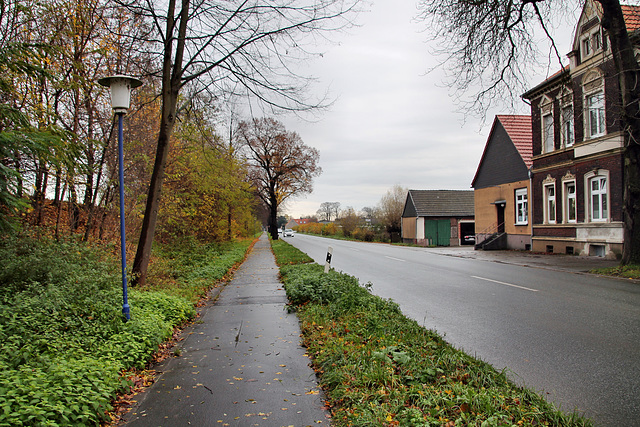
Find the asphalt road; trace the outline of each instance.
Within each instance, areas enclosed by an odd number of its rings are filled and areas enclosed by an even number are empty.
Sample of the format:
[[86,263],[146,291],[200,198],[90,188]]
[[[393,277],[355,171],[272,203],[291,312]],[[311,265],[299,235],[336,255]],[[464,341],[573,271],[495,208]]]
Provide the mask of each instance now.
[[427,249],[325,239],[315,236],[297,235],[285,240],[308,254],[320,264],[324,264],[328,246],[333,247],[332,267],[359,278],[361,283],[372,282],[374,294],[399,302],[404,313],[428,328],[437,330],[448,342],[500,369],[506,368],[513,380],[539,392],[566,412],[575,410],[593,419],[596,426],[640,426],[640,284],[622,280],[550,269],[507,264],[500,262],[441,255]]

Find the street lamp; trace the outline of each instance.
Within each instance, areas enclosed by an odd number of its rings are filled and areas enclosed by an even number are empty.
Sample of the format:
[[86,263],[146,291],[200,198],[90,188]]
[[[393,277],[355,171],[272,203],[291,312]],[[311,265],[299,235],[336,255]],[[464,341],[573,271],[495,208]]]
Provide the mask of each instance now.
[[117,75],[99,79],[98,83],[103,86],[110,88],[112,109],[118,117],[118,157],[119,179],[120,219],[121,255],[123,298],[122,312],[126,322],[130,319],[130,307],[128,303],[127,287],[126,268],[125,224],[124,213],[124,188],[123,157],[123,118],[130,106],[130,97],[131,89],[136,88],[142,85],[141,81],[131,77],[122,75]]

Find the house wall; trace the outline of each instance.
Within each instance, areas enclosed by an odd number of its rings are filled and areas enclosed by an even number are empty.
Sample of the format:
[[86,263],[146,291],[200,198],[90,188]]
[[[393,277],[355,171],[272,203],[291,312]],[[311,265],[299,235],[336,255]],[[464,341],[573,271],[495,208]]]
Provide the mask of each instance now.
[[[540,252],[567,253],[605,256],[611,258],[618,257],[622,249],[623,191],[622,135],[618,118],[620,113],[617,97],[618,92],[617,79],[613,62],[599,54],[572,69],[569,77],[542,88],[531,99],[533,146],[532,190],[529,199],[534,210],[532,216],[532,250]],[[583,87],[585,77],[594,70],[598,70],[603,80],[605,107],[605,135],[592,138],[586,136],[585,101]],[[595,172],[608,175],[608,219],[602,223],[589,219],[589,207],[587,178]],[[562,145],[560,95],[563,87],[572,93],[575,144],[567,148]],[[542,154],[541,102],[544,95],[553,100],[554,130],[554,151]],[[545,223],[545,204],[544,183],[555,184],[556,204],[556,224]],[[567,218],[567,204],[563,192],[565,180],[574,180],[576,193],[576,222],[570,222]]]
[[401,235],[404,243],[415,243],[413,242],[416,238],[416,223],[417,217],[403,217],[401,222],[402,226]]
[[[509,249],[519,249],[521,250],[530,249],[531,245],[531,192],[529,186],[529,179],[475,190],[474,194],[474,198],[476,218],[476,235],[479,243],[497,230],[497,208],[494,202],[501,200],[505,200],[505,231],[507,234],[507,244]],[[528,216],[529,220],[527,225],[516,225],[516,206],[515,191],[522,188],[527,188],[528,202]]]
[[[451,217],[410,217],[406,218],[402,218],[402,235],[403,243],[420,245],[422,246],[437,245],[437,240],[440,240],[442,245],[456,246],[460,246],[462,237],[460,229],[462,223],[469,223],[474,221],[474,217],[451,218]],[[434,231],[434,226],[437,231],[439,239],[430,235],[430,236],[425,235]],[[444,236],[440,233],[446,229],[446,235]],[[446,221],[446,227],[442,226],[444,221]]]
[[[622,252],[623,232],[623,170],[622,157],[618,150],[610,150],[599,155],[593,155],[583,159],[575,159],[555,167],[549,166],[539,169],[534,169],[533,186],[534,219],[533,228],[532,249],[537,252],[570,253],[584,255],[596,255],[616,258]],[[608,171],[609,193],[609,218],[607,222],[591,222],[588,217],[588,208],[584,176],[597,169]],[[577,222],[571,223],[566,220],[565,203],[561,197],[562,179],[571,175],[575,176],[577,209]],[[544,180],[556,180],[556,192],[559,197],[556,203],[556,224],[545,224],[543,208],[544,204]],[[609,138],[615,138],[614,134]]]

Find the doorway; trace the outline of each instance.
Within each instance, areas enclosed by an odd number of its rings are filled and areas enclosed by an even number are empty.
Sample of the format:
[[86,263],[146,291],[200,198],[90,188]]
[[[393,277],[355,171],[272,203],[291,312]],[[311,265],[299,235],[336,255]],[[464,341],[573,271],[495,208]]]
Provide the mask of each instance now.
[[500,233],[504,233],[505,231],[505,207],[506,203],[502,202],[498,202],[497,204],[496,202],[497,216],[497,232]]

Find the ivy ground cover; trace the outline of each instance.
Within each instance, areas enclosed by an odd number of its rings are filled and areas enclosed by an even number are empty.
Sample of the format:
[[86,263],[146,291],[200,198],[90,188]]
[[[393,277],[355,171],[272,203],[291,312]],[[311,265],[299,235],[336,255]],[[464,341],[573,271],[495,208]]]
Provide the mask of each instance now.
[[127,373],[128,369],[143,368],[164,340],[171,336],[175,327],[195,315],[193,297],[224,276],[233,264],[241,261],[251,240],[221,248],[191,244],[183,250],[193,250],[193,256],[172,250],[170,254],[156,259],[157,265],[174,269],[169,282],[165,274],[155,273],[155,281],[164,276],[162,286],[130,290],[131,320],[125,323],[121,318],[122,292],[118,248],[106,246],[96,247],[71,239],[58,242],[27,232],[0,236],[0,426],[90,426],[109,421],[111,404],[118,393],[128,391],[131,385]]

